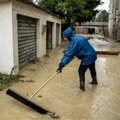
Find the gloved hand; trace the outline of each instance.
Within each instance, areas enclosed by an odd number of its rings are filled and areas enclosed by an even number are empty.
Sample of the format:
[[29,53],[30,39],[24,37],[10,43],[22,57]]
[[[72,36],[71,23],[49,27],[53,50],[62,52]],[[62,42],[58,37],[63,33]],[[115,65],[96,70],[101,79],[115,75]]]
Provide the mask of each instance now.
[[58,70],[57,68],[56,72],[61,73],[63,68],[62,67],[58,67]]
[[65,50],[61,51],[64,53],[67,51]]

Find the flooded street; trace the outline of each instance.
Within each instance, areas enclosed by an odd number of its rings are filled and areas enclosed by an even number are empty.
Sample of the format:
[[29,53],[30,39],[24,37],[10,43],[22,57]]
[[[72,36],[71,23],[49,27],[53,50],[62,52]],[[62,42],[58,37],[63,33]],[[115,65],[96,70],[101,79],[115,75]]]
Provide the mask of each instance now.
[[[98,58],[96,62],[97,77],[99,84],[96,86],[89,84],[91,78],[89,70],[86,73],[86,91],[84,92],[79,89],[79,84],[78,69],[80,62],[77,58],[75,59],[64,68],[61,74],[57,74],[52,80],[37,93],[32,100],[41,106],[46,108],[60,116],[60,120],[120,120],[120,96],[119,98],[120,92],[120,54],[118,55],[98,55]],[[22,95],[28,98],[46,81],[55,73],[59,63],[60,59],[63,55],[62,51],[66,48],[62,43],[61,47],[60,47],[50,52],[49,55],[42,58],[34,64],[32,64],[24,68],[20,73],[25,76],[19,83],[16,83],[9,87],[15,90]],[[13,98],[12,98],[5,93],[7,89],[0,92],[0,120],[51,120],[55,119],[48,115],[44,115],[40,114],[20,103]],[[111,43],[101,40],[96,39],[92,39],[90,42],[96,50],[101,50],[120,51],[120,44]]]

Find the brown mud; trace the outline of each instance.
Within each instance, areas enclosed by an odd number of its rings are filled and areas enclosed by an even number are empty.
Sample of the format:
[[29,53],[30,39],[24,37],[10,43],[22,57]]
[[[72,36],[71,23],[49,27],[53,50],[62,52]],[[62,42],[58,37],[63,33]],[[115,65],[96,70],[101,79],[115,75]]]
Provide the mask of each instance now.
[[[60,120],[120,120],[120,96],[119,98],[120,92],[120,55],[114,56],[116,55],[98,55],[98,58],[96,62],[97,77],[99,84],[96,86],[88,84],[91,80],[90,72],[88,70],[86,73],[86,91],[84,92],[79,89],[79,84],[78,69],[80,62],[78,59],[74,59],[71,63],[64,68],[61,74],[57,74],[52,80],[37,93],[32,100],[37,103],[41,106],[45,107],[50,110],[61,116]],[[9,87],[14,89],[21,94],[28,98],[46,81],[55,73],[60,60],[63,54],[62,52],[66,46],[62,44],[61,47],[55,49],[49,52],[49,57],[44,57],[40,58],[39,62],[34,63],[36,64],[31,64],[21,70],[20,74],[24,76],[20,82],[12,85],[13,86]],[[27,107],[9,96],[5,93],[7,89],[0,92],[0,120],[54,120],[48,115],[42,115]],[[109,43],[102,40],[94,39],[90,41],[96,50],[120,50],[120,45],[113,43]],[[33,81],[31,82],[25,82],[27,81]]]

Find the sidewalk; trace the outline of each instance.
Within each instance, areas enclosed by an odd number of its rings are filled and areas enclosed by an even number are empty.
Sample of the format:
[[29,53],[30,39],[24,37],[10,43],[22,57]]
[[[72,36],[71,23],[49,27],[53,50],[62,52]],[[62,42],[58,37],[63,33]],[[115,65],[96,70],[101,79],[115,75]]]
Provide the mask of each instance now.
[[[120,96],[119,98],[120,92],[120,55],[98,55],[98,58],[96,62],[97,76],[99,84],[96,86],[90,85],[91,77],[89,71],[87,71],[86,76],[86,91],[84,92],[79,89],[79,84],[78,69],[80,62],[78,59],[74,59],[71,63],[64,68],[62,73],[56,76],[45,86],[38,93],[33,99],[33,101],[38,103],[41,106],[45,107],[50,110],[61,116],[61,120],[120,120]],[[42,58],[34,64],[29,65],[21,71],[21,75],[27,76],[23,78],[20,83],[14,84],[9,88],[15,89],[19,93],[29,98],[45,81],[55,73],[58,66],[59,61],[63,54],[62,52],[65,48],[67,43],[63,44],[58,48],[50,52],[48,56]],[[21,104],[17,101],[9,96],[5,95],[6,90],[0,92],[0,120],[52,120],[54,119],[47,115],[42,115]],[[106,50],[112,50],[114,47],[114,50],[119,50],[120,48],[119,44],[110,43],[106,43],[106,41],[90,40],[91,44],[97,49]],[[111,46],[113,47],[109,48],[110,44]]]

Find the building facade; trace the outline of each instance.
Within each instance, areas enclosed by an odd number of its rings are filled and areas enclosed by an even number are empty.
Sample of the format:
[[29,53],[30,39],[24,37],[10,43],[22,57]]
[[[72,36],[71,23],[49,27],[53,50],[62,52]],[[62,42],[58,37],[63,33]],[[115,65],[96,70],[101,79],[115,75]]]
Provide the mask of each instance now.
[[115,41],[120,41],[120,0],[110,0],[110,4],[109,9],[110,7],[109,12],[109,34],[110,38],[114,40]]
[[103,35],[103,36],[108,38],[109,37],[108,30],[108,22],[87,22],[82,24],[80,25],[82,26],[76,26],[75,33],[78,34],[96,34]]
[[35,5],[31,3],[20,0],[0,0],[0,72],[6,73],[10,73],[11,69],[15,66],[19,67],[16,73],[18,73],[20,68],[21,68],[28,64],[30,61],[43,56],[46,54],[48,49],[52,49],[57,47],[61,42],[61,19],[55,15],[51,14]]

